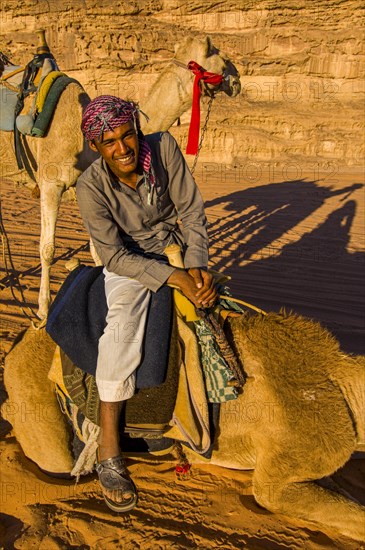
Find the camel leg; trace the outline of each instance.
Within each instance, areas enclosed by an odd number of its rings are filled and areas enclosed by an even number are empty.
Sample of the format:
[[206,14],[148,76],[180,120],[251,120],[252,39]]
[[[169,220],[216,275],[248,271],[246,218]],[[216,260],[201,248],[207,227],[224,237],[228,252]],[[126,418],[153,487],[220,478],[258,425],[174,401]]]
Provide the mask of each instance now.
[[41,279],[38,303],[39,305],[38,316],[42,319],[47,316],[50,303],[50,269],[54,258],[55,248],[55,237],[56,223],[62,195],[64,188],[58,185],[53,185],[48,181],[41,186],[41,229],[40,248],[41,270]]
[[295,482],[286,481],[281,475],[275,476],[265,468],[265,472],[261,469],[255,471],[253,479],[253,492],[257,502],[264,507],[273,512],[280,513],[306,521],[318,524],[327,526],[335,529],[345,536],[361,541],[365,539],[365,507],[347,499],[342,495],[328,490],[311,481]]

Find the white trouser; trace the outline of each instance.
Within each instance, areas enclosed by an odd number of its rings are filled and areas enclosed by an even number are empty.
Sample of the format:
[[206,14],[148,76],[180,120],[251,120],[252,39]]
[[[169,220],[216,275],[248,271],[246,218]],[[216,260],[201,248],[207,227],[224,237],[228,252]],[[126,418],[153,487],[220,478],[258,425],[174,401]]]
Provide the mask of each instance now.
[[99,341],[98,356],[96,374],[96,381],[100,399],[109,402],[123,401],[132,397],[135,391],[135,372],[141,361],[142,350],[148,306],[150,299],[150,291],[136,280],[114,274],[104,268],[105,280],[105,290],[108,309],[108,313],[106,318],[107,324]]

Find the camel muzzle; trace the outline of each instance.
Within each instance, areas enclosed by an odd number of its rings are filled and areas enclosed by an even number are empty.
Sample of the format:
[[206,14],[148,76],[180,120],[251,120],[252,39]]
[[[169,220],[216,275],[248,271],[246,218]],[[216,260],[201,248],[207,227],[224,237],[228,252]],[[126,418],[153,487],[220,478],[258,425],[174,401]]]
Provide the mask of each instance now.
[[229,75],[225,76],[222,82],[221,86],[221,90],[225,93],[230,97],[235,97],[240,93],[241,89],[241,85],[239,76],[228,74]]

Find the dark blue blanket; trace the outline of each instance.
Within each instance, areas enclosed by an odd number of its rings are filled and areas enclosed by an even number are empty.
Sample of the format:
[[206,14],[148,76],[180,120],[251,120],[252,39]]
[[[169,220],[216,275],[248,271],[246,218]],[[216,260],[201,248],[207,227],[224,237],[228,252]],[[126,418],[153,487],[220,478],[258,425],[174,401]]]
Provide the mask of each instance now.
[[[61,348],[77,367],[90,374],[95,376],[98,350],[98,342],[106,325],[107,304],[105,295],[103,267],[92,267],[81,265],[70,273],[58,293],[50,308],[46,330],[52,338]],[[151,293],[143,350],[142,362],[137,371],[136,385],[138,389],[158,386],[164,382],[168,363],[169,349],[172,321],[172,292],[168,286],[163,286],[155,293]]]

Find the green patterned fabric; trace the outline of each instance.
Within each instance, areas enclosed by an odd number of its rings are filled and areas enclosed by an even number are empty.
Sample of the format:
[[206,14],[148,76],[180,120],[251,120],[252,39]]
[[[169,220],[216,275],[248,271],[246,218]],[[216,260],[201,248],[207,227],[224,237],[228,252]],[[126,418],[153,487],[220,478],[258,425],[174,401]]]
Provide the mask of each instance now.
[[204,320],[199,320],[194,323],[200,347],[200,358],[205,380],[208,402],[216,403],[223,402],[237,398],[237,390],[233,387],[227,386],[227,382],[233,378],[233,374],[229,369],[226,363],[217,350],[214,337]]
[[[200,358],[205,380],[208,402],[215,403],[219,403],[229,401],[237,398],[238,392],[236,388],[226,384],[235,377],[220,353],[213,334],[205,321],[202,319],[194,322],[196,334],[200,345]],[[220,310],[224,309],[243,313],[243,310],[236,304],[229,300],[229,292],[226,286],[219,288],[219,294],[227,295],[227,299],[221,299],[214,310],[214,314],[218,317]]]

